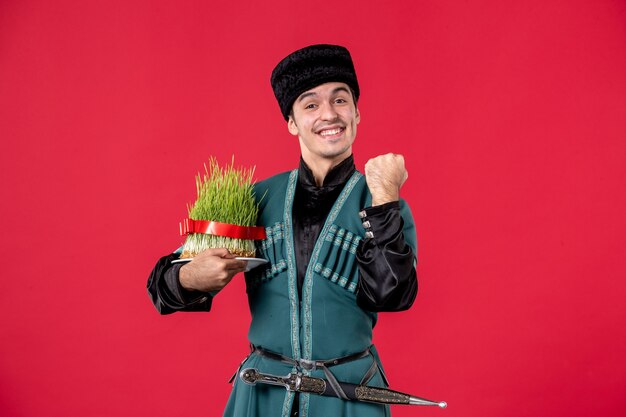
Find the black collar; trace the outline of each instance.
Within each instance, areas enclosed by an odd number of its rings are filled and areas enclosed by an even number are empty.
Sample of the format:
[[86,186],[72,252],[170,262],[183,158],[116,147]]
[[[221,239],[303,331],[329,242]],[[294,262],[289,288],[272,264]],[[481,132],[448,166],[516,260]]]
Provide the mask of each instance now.
[[350,177],[356,170],[353,157],[352,154],[330,170],[324,179],[322,187],[317,187],[314,176],[311,170],[305,162],[302,157],[300,158],[299,175],[299,182],[305,186],[319,188],[333,187],[344,184],[347,182]]

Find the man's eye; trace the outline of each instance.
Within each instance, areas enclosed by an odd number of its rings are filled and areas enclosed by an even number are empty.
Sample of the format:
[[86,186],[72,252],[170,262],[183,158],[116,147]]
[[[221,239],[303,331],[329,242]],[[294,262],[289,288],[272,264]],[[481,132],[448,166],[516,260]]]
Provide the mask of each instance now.
[[306,104],[305,109],[313,109],[317,106],[315,105],[317,104],[311,103],[307,105]]
[[335,103],[340,104],[348,102],[345,99],[341,98],[337,98],[335,101]]

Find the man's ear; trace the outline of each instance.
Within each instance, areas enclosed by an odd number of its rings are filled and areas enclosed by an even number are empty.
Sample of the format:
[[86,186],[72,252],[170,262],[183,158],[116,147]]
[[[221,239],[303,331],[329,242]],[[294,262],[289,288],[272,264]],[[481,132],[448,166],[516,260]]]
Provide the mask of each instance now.
[[288,124],[288,128],[289,132],[293,135],[298,135],[298,128],[292,114],[289,115]]
[[361,123],[360,122],[360,113],[359,109],[355,104],[355,109],[356,113],[355,118],[357,124]]

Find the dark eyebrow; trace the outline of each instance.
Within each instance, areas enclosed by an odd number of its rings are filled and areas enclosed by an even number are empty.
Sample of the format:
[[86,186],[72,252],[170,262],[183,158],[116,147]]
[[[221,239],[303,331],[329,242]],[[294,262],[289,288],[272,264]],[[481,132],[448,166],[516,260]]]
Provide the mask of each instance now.
[[335,94],[341,91],[342,91],[348,94],[352,94],[351,93],[346,87],[340,86],[342,87],[338,87],[333,90],[332,94]]
[[[310,96],[315,96],[318,94],[315,92],[306,92],[302,94],[297,98],[296,102],[299,102]],[[332,91],[332,95],[334,95],[338,93],[339,92],[344,92],[348,94],[352,94],[351,93],[346,87],[341,86],[336,88]]]
[[315,96],[318,94],[314,92],[305,92],[298,97],[296,101],[299,102],[306,98],[307,97],[311,96]]

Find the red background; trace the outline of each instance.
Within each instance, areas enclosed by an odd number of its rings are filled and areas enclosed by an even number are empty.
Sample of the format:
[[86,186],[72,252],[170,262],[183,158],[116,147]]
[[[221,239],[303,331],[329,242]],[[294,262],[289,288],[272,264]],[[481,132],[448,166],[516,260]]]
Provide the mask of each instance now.
[[156,259],[179,245],[178,222],[195,196],[194,175],[211,154],[226,162],[234,154],[241,165],[256,165],[259,179],[297,166],[298,143],[287,131],[267,80],[273,67],[285,54],[308,44],[322,42],[345,44],[353,54],[362,90],[360,128],[354,151],[358,168],[377,153],[404,153],[410,175],[402,193],[412,207],[418,229],[420,293],[410,312],[382,314],[374,336],[394,388],[450,403],[446,410],[394,407],[394,416],[621,416],[626,414],[625,200],[626,134],[626,3],[622,1],[452,1],[342,2],[110,1],[4,1],[0,2],[0,115],[2,203],[0,224],[3,259],[0,298],[0,415],[5,416],[145,416],[220,415],[231,388],[226,381],[247,351],[246,330],[249,319],[242,276],[220,294],[211,313],[158,316],[146,295],[145,281]]

